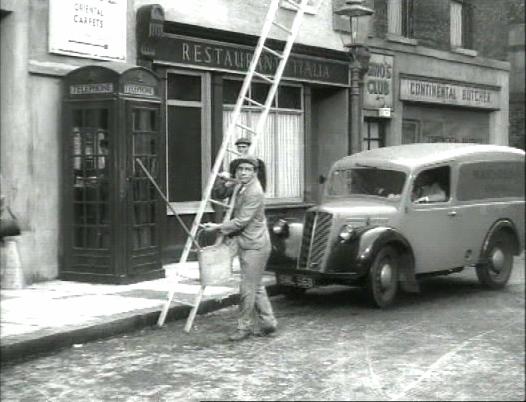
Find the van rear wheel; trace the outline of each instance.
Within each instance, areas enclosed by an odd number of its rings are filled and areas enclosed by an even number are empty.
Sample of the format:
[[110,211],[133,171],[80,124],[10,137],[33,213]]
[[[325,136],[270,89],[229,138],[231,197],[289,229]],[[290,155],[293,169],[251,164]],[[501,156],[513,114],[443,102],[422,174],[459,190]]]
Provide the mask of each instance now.
[[376,306],[382,308],[387,307],[393,303],[397,294],[398,288],[398,279],[399,259],[398,254],[394,248],[390,246],[386,246],[378,252],[369,271],[366,289],[371,302]]
[[479,282],[484,286],[491,289],[499,289],[504,287],[507,283],[511,274],[513,263],[513,253],[512,246],[514,240],[511,235],[503,231],[499,231],[491,236],[487,247],[483,254],[484,262],[476,266],[476,272]]

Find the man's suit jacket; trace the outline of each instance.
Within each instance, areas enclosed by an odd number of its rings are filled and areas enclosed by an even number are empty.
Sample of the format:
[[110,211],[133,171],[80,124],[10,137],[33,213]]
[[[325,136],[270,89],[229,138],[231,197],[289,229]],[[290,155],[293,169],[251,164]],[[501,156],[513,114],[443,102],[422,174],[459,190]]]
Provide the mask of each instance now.
[[221,224],[220,229],[221,233],[225,235],[229,235],[235,238],[240,248],[247,250],[260,249],[270,244],[270,240],[264,210],[264,193],[258,180],[254,177],[250,182],[243,186],[236,196],[232,217],[232,219]]

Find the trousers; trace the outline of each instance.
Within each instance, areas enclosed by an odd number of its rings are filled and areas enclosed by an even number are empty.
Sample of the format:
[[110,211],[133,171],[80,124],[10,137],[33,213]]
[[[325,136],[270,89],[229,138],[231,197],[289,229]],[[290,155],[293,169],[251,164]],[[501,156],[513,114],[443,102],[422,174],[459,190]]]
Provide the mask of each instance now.
[[265,288],[262,282],[262,278],[265,267],[271,251],[271,246],[268,244],[261,249],[253,250],[245,250],[238,247],[238,253],[240,264],[241,275],[240,290],[240,302],[239,306],[240,314],[238,321],[238,329],[255,331],[258,328],[265,328],[276,327],[277,321],[274,316],[273,310]]

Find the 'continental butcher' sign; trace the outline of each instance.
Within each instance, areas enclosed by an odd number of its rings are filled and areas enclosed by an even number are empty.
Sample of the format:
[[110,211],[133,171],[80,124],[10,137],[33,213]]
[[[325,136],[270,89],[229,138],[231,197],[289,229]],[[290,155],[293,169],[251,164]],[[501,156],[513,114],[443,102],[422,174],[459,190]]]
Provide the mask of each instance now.
[[400,99],[404,100],[431,103],[435,103],[491,109],[500,109],[500,92],[497,87],[481,86],[466,84],[461,84],[457,82],[435,81],[421,79],[407,78],[401,78],[400,83]]
[[[156,44],[156,59],[165,60],[179,64],[190,65],[219,70],[246,72],[252,59],[254,48],[226,43],[179,36],[160,37]],[[348,62],[325,59],[297,54],[290,54],[283,76],[287,78],[316,82],[330,83],[345,86],[349,84]],[[256,70],[262,74],[273,75],[279,63],[279,58],[265,51],[261,56]]]
[[126,42],[127,0],[49,0],[49,52],[73,56],[107,60],[126,61]]

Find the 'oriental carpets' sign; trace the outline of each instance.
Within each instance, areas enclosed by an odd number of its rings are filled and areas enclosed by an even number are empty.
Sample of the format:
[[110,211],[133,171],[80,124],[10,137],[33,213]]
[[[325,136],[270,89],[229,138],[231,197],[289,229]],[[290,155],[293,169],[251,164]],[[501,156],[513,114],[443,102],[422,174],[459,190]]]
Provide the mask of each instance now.
[[393,102],[393,56],[372,53],[370,59],[368,72],[364,77],[364,107],[373,109],[386,108],[392,108]]
[[491,109],[500,109],[500,91],[492,87],[479,86],[454,82],[430,81],[432,80],[402,78],[400,81],[400,99],[404,100],[455,105]]
[[49,0],[49,52],[63,54],[73,56],[109,60],[117,60],[124,61],[126,57],[127,0]]
[[[180,64],[185,64],[229,71],[247,72],[252,59],[254,48],[243,46],[176,36],[164,36],[157,41],[156,48],[156,58]],[[283,77],[305,81],[329,83],[347,86],[349,82],[348,63],[343,61],[330,60],[295,54],[291,54],[284,72]],[[272,54],[264,52],[259,61],[257,71],[263,74],[274,75],[280,60]]]

